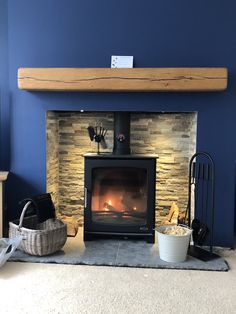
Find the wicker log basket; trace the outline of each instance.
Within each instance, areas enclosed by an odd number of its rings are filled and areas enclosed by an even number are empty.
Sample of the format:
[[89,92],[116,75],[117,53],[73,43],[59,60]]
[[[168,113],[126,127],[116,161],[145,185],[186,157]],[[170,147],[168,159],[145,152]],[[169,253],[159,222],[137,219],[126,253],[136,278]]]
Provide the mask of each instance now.
[[38,223],[37,215],[25,217],[26,212],[32,201],[28,201],[25,205],[23,209],[21,214],[20,219],[14,221],[9,223],[9,237],[11,238],[22,234],[23,238],[21,243],[18,248],[19,249],[31,255],[42,256],[48,255],[53,253],[61,249],[64,245],[66,241],[67,237],[67,229],[66,224],[59,220],[60,219],[52,218],[48,219],[42,223]]

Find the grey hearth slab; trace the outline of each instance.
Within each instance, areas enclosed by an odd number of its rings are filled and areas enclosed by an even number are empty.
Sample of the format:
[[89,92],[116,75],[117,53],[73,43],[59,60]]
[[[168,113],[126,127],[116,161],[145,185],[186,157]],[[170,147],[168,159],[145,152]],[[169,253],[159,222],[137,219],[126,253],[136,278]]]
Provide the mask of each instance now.
[[159,258],[158,243],[152,244],[147,243],[143,240],[134,241],[128,240],[99,240],[83,242],[82,227],[75,238],[70,237],[62,250],[54,254],[43,257],[32,256],[18,250],[14,254],[10,259],[10,261],[45,263],[52,263],[80,265],[88,265],[119,266],[149,268],[155,268],[160,269],[164,268],[169,269],[185,269],[196,270],[219,271],[227,271],[229,268],[227,264],[223,258],[219,258],[206,262],[201,261],[193,257],[188,256],[186,261],[181,263],[168,263],[163,261]]

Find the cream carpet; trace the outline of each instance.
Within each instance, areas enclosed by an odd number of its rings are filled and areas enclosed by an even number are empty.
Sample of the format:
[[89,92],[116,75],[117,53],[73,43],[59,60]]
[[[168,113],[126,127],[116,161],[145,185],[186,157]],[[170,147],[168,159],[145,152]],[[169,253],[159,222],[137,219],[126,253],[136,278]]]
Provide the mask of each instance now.
[[31,314],[63,313],[68,314],[86,313],[93,314],[113,314],[159,313],[163,314],[174,313],[182,314],[187,313],[219,313],[230,314],[236,313],[236,251],[225,250],[221,252],[231,268],[228,272],[222,272],[181,270],[151,269],[116,267],[46,264],[7,262],[0,270],[0,313]]

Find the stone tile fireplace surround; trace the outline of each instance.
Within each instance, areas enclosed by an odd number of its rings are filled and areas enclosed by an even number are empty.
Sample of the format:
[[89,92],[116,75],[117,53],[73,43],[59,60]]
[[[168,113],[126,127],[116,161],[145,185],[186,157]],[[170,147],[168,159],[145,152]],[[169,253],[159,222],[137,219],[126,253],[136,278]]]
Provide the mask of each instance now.
[[[193,112],[189,112],[177,113],[131,113],[131,149],[132,153],[141,154],[158,154],[156,178],[156,223],[160,224],[167,215],[173,201],[178,204],[180,211],[185,211],[187,204],[188,182],[188,164],[190,157],[196,152],[196,140],[197,114]],[[106,137],[107,147],[106,152],[112,152],[113,146],[113,112],[90,112],[68,111],[47,111],[47,118],[46,128],[47,136],[47,191],[51,192],[57,209],[63,215],[76,217],[82,224],[83,216],[84,162],[83,155],[90,152],[96,152],[97,147],[95,143],[90,141],[87,130],[88,125],[102,124],[108,131]]]

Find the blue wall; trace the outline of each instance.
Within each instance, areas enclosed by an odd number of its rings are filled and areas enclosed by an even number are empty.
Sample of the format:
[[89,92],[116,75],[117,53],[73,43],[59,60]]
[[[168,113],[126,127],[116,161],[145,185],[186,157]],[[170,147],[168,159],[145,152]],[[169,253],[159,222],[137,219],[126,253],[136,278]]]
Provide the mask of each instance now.
[[[9,122],[9,103],[8,80],[8,32],[7,15],[8,17],[7,10],[7,1],[0,0],[0,127],[0,149],[1,147],[0,154],[0,169],[9,168],[9,153],[10,155],[9,146],[10,145],[9,134],[10,129]],[[4,130],[4,132],[1,131]]]
[[[8,219],[18,216],[17,202],[22,198],[37,193],[44,192],[46,188],[46,180],[45,115],[47,110],[89,110],[172,111],[198,111],[198,150],[208,151],[214,158],[216,165],[216,219],[215,244],[225,246],[233,246],[234,220],[234,168],[236,152],[235,142],[236,126],[236,92],[235,87],[236,57],[236,41],[235,37],[236,21],[235,17],[236,1],[207,0],[190,1],[152,0],[147,1],[129,0],[103,0],[97,1],[85,0],[43,0],[39,1],[23,0],[8,1],[9,82],[11,113],[10,119],[5,112],[5,118],[11,126],[11,149],[10,154],[1,147],[1,151],[5,159],[10,160],[11,175],[7,186],[8,198]],[[17,87],[17,68],[22,67],[110,67],[110,56],[115,54],[134,55],[136,67],[194,67],[203,66],[212,67],[223,66],[228,68],[230,77],[227,91],[220,93],[154,93],[142,94],[130,93],[126,94],[106,93],[44,93],[20,91]],[[1,128],[7,135],[7,129]]]

